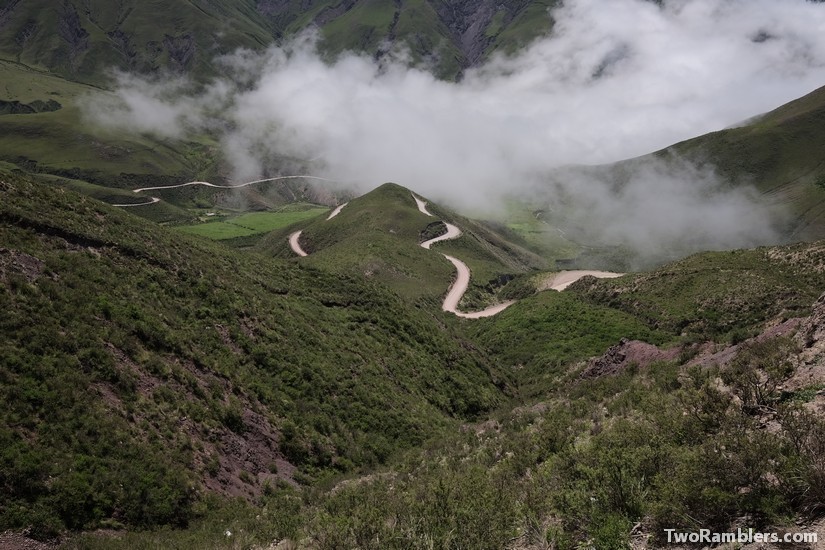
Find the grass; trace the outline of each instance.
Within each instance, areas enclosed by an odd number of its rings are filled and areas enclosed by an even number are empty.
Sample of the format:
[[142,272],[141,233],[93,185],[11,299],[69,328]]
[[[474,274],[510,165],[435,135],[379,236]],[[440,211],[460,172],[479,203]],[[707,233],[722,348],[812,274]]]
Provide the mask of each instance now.
[[633,274],[617,279],[575,284],[570,289],[589,301],[627,312],[642,320],[651,328],[655,327],[688,338],[725,340],[736,331],[757,327],[774,318],[788,318],[806,311],[824,289],[821,274],[825,260],[825,249],[819,241],[815,243],[722,252],[713,252],[697,254],[646,273]]
[[821,156],[821,145],[825,140],[825,88],[821,88],[760,117],[744,126],[713,133],[680,143],[658,155],[673,153],[715,166],[722,177],[734,183],[753,183],[758,190],[771,196],[775,202],[788,208],[793,213],[792,224],[787,230],[792,240],[821,238],[825,233],[825,189],[816,184],[825,176],[825,164]]
[[[438,326],[436,311],[414,308],[384,288],[362,280],[232,249],[165,229],[97,201],[13,175],[0,175],[0,243],[0,306],[3,310],[0,345],[0,395],[5,405],[0,415],[0,483],[7,497],[0,511],[2,529],[35,525],[38,536],[117,523],[133,529],[163,525],[184,526],[198,518],[203,482],[223,484],[235,478],[249,496],[263,494],[275,460],[298,467],[294,478],[303,482],[378,464],[462,419],[473,418],[501,401],[508,384],[480,350],[465,349],[469,341],[453,329]],[[229,440],[269,442],[236,462]]]
[[567,239],[564,235],[554,224],[553,213],[546,210],[537,208],[526,201],[512,198],[505,201],[503,213],[496,216],[497,220],[522,238],[530,248],[540,252],[542,256],[551,261],[573,257],[581,251],[581,246]]
[[313,218],[329,211],[327,207],[318,207],[314,205],[292,205],[283,211],[267,212],[252,212],[218,221],[209,222],[192,225],[177,226],[176,229],[190,234],[202,236],[215,240],[221,240],[242,237],[264,233],[285,227],[306,220]]
[[[823,243],[696,255],[653,272],[573,285],[565,293],[547,292],[526,298],[496,317],[470,322],[443,315],[437,308],[452,267],[416,244],[431,219],[419,213],[406,189],[390,184],[351,202],[336,219],[304,222],[314,254],[297,262],[244,252],[162,228],[93,200],[13,175],[2,175],[0,213],[0,335],[0,483],[9,498],[0,509],[0,529],[25,527],[42,539],[62,530],[127,529],[115,535],[84,534],[66,542],[79,548],[200,547],[254,546],[285,538],[316,547],[402,548],[418,546],[500,548],[516,539],[571,548],[589,539],[597,548],[621,547],[635,522],[682,527],[686,517],[721,529],[745,513],[766,525],[819,505],[817,458],[825,427],[793,407],[775,413],[784,430],[768,434],[735,397],[718,391],[714,369],[688,370],[675,363],[629,368],[615,375],[581,381],[576,363],[627,337],[658,343],[694,342],[758,328],[772,319],[805,314],[822,290]],[[460,225],[473,237],[451,243],[481,270],[518,265],[530,256],[486,226],[456,217],[432,203],[431,211]],[[388,279],[348,271],[367,258],[419,285],[417,298],[388,290]],[[207,495],[233,479],[246,495],[245,503]],[[279,245],[293,224],[265,239],[262,249]],[[802,390],[782,407],[808,399],[818,387]],[[754,351],[737,358],[736,369],[746,368]],[[493,412],[511,399],[516,409]]]
[[506,54],[512,54],[527,45],[538,37],[548,34],[553,28],[553,21],[548,11],[560,3],[556,0],[540,0],[531,2],[521,10],[515,13],[507,24],[503,25],[500,17],[495,17],[488,28],[487,33],[495,38],[487,48],[485,52],[488,56],[495,52],[502,52]]
[[[500,275],[524,273],[544,264],[540,258],[516,242],[502,236],[489,228],[434,205],[431,211],[435,217],[429,217],[419,212],[409,190],[394,184],[386,184],[350,202],[337,217],[329,221],[323,218],[309,224],[299,224],[274,233],[259,244],[260,249],[284,258],[295,257],[287,245],[287,235],[298,228],[303,229],[302,244],[311,255],[302,262],[330,271],[368,278],[386,285],[413,301],[421,299],[433,304],[439,304],[454,276],[454,268],[437,252],[452,253],[467,263],[473,272],[471,280],[477,302],[492,298],[486,284]],[[457,240],[437,244],[432,250],[424,250],[419,245],[428,226],[441,219],[448,220],[461,228],[465,236]]]
[[[11,10],[0,36],[0,51],[7,58],[35,67],[44,68],[69,79],[100,85],[106,84],[107,70],[111,67],[142,72],[161,69],[187,69],[199,74],[217,74],[213,61],[218,55],[229,53],[239,47],[254,48],[264,46],[272,40],[271,29],[249,3],[216,2],[202,7],[180,0],[169,3],[147,2],[130,2],[114,5],[98,0],[87,2],[68,2],[59,10],[45,0],[34,0]],[[84,36],[73,49],[69,40],[59,38],[61,32],[76,37]],[[194,49],[186,54],[186,43],[190,40],[194,43]]]
[[638,339],[659,344],[669,338],[667,334],[650,327],[632,314],[600,304],[593,304],[570,292],[545,291],[529,298],[523,299],[497,316],[482,320],[467,327],[468,333],[502,363],[503,367],[515,371],[522,384],[522,391],[529,396],[540,395],[566,374],[570,363],[599,354],[623,338]]
[[63,106],[60,110],[44,113],[0,116],[0,159],[33,173],[45,173],[113,188],[136,187],[142,184],[175,182],[196,177],[207,178],[213,176],[214,160],[205,162],[206,157],[215,158],[214,151],[208,141],[185,143],[156,140],[126,132],[100,132],[90,128],[82,113],[80,102],[101,90],[91,86],[80,84],[9,61],[0,61],[1,99],[17,99],[25,101],[53,99]]
[[[100,86],[109,86],[107,70],[113,67],[131,72],[184,71],[200,79],[220,74],[215,58],[239,49],[263,49],[278,39],[291,36],[313,25],[320,25],[323,37],[323,49],[330,55],[352,50],[374,56],[386,44],[406,46],[413,61],[433,68],[435,73],[444,78],[453,79],[469,64],[467,49],[454,29],[463,24],[458,14],[431,0],[414,0],[398,4],[388,0],[370,0],[341,8],[341,4],[328,0],[319,0],[308,3],[285,2],[270,11],[267,4],[222,1],[196,6],[183,0],[163,4],[129,2],[115,6],[96,0],[88,2],[70,1],[56,10],[44,0],[33,0],[10,11],[0,35],[0,56],[72,80]],[[551,23],[547,10],[557,2],[545,0],[503,4],[499,13],[478,39],[484,42],[474,47],[488,53],[499,49],[511,52],[549,30]],[[75,37],[76,45],[61,37],[60,32]]]

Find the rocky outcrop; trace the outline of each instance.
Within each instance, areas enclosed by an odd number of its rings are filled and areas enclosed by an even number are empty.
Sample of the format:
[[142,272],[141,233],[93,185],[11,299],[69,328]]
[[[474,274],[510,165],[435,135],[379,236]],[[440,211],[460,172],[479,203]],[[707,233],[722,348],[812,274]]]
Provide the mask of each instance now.
[[788,387],[803,387],[817,385],[825,385],[825,293],[813,305],[812,314],[803,320],[795,336],[796,342],[800,350],[794,361],[796,369]]
[[2,248],[0,248],[0,281],[8,281],[9,277],[16,275],[24,277],[28,282],[32,282],[40,277],[45,267],[44,262],[37,258],[28,254],[19,251]]
[[680,350],[676,348],[661,350],[657,346],[640,341],[623,338],[618,344],[609,348],[605,354],[599,357],[591,359],[584,370],[580,373],[580,378],[593,378],[620,373],[632,364],[642,367],[646,367],[655,362],[662,361],[672,361],[678,357]]
[[127,66],[134,69],[137,55],[136,49],[131,41],[131,37],[119,28],[106,34],[107,35],[115,48],[123,57]]
[[79,15],[75,7],[67,1],[59,12],[58,27],[58,35],[68,45],[69,58],[72,69],[76,68],[78,57],[87,50],[89,49],[89,34],[82,26]]
[[825,294],[822,294],[813,306],[811,316],[804,320],[800,326],[796,338],[803,350],[803,354],[815,354],[822,355],[825,350]]
[[183,72],[189,68],[195,56],[197,49],[196,43],[192,34],[188,33],[183,35],[173,37],[168,35],[164,37],[163,45],[169,56],[170,66],[180,72]]
[[466,58],[469,65],[477,64],[480,60],[491,39],[485,32],[494,17],[499,10],[508,11],[504,4],[490,0],[483,0],[479,2],[461,0],[449,2],[441,2],[433,4],[439,16],[453,34],[455,39]]
[[52,100],[43,101],[37,100],[27,104],[21,103],[18,101],[8,101],[0,100],[0,115],[23,114],[32,114],[44,112],[51,112],[59,110],[63,107],[59,102]]
[[1,31],[8,22],[15,7],[19,4],[21,0],[12,0],[9,2],[7,2],[5,6],[0,6],[0,29]]
[[[29,20],[22,26],[15,36],[15,42],[18,47],[24,47],[37,32],[39,28],[35,20]],[[0,22],[0,27],[2,26],[2,22]]]
[[290,0],[258,0],[256,4],[256,11],[260,14],[266,16],[276,16],[281,14],[285,8],[288,8],[290,4]]
[[323,26],[344,14],[353,8],[356,3],[355,0],[345,0],[337,5],[330,7],[328,7],[320,11],[313,21],[318,27]]

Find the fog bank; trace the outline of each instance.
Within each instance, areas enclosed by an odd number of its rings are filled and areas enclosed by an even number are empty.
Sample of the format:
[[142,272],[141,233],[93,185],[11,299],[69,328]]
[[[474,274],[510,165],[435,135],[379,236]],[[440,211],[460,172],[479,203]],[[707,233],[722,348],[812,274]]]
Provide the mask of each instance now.
[[[568,0],[553,13],[555,31],[512,57],[499,56],[468,72],[460,83],[439,81],[423,68],[408,67],[402,52],[378,63],[368,56],[348,53],[327,64],[318,55],[315,36],[306,33],[289,44],[260,53],[240,52],[221,60],[227,75],[196,91],[186,81],[154,81],[119,74],[117,93],[89,114],[97,124],[178,138],[207,129],[218,134],[236,182],[249,180],[277,171],[271,159],[286,156],[298,158],[311,173],[358,186],[362,192],[388,180],[400,183],[430,198],[469,208],[494,206],[504,194],[548,185],[548,173],[561,165],[606,163],[651,152],[684,139],[721,129],[804,95],[825,83],[825,5],[798,0],[671,0],[660,5],[640,0]],[[662,248],[692,232],[697,243],[706,248],[748,245],[773,239],[761,199],[747,190],[725,191],[710,171],[647,165],[620,191],[600,178],[573,177],[555,184],[575,212],[589,212],[605,238],[621,238],[639,247]]]

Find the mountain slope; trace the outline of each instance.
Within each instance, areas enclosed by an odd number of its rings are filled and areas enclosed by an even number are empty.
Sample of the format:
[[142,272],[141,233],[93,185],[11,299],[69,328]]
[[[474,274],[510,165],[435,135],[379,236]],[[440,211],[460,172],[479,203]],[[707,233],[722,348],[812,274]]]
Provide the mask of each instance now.
[[788,237],[795,240],[821,238],[825,235],[825,86],[799,99],[780,107],[741,126],[713,133],[680,143],[656,154],[661,157],[670,154],[680,155],[697,162],[707,162],[717,168],[721,176],[732,182],[752,183],[758,190],[769,196],[772,201],[789,206],[795,215],[793,226],[788,229]]
[[239,48],[260,49],[308,28],[321,28],[326,52],[334,53],[351,50],[378,56],[399,45],[409,50],[415,60],[433,65],[441,75],[452,79],[466,67],[476,65],[497,49],[512,51],[552,27],[548,9],[558,3],[554,0],[508,0],[503,2],[454,0],[447,2],[428,0],[323,0],[303,1],[245,0],[146,2],[127,0],[115,4],[99,1],[68,0],[56,5],[43,0],[10,0],[0,7],[0,57],[49,71],[71,80],[99,84],[105,82],[109,68],[146,73],[161,70],[190,73],[201,76],[216,74],[215,58]]
[[[490,293],[486,286],[499,287],[512,276],[545,266],[542,259],[524,247],[505,238],[485,226],[431,203],[427,207],[433,216],[427,216],[418,210],[412,192],[396,184],[387,183],[364,195],[350,201],[337,217],[327,221],[326,216],[321,216],[313,223],[302,225],[301,244],[311,256],[301,261],[326,270],[377,280],[404,295],[416,299],[421,298],[438,305],[454,276],[454,267],[436,251],[457,256],[468,264],[472,272],[471,282],[478,300]],[[286,236],[297,228],[290,227],[269,236],[259,245],[260,249],[270,251],[280,257],[293,257],[294,253],[288,248]],[[457,225],[463,233],[458,239],[438,243],[432,251],[422,249],[419,244],[446,231],[442,220]],[[470,295],[463,304],[474,298]]]
[[0,210],[0,386],[4,406],[0,415],[0,485],[6,498],[0,504],[0,528],[33,526],[42,535],[64,528],[87,529],[107,523],[134,527],[188,523],[208,493],[254,497],[282,479],[289,482],[384,462],[394,452],[420,443],[460,418],[472,418],[500,402],[507,383],[483,352],[425,311],[413,308],[377,285],[226,248],[164,229],[88,198],[9,175],[1,175]]
[[164,69],[174,72],[215,73],[214,59],[239,47],[259,48],[271,43],[271,34],[266,23],[259,15],[252,0],[236,0],[220,2],[174,0],[170,2],[144,2],[128,0],[115,3],[98,0],[83,2],[73,0],[57,3],[40,0],[27,1],[9,0],[0,10],[0,50],[4,58],[37,68],[46,69],[71,80],[99,84],[105,82],[106,72],[112,68],[141,72],[150,72]]
[[[588,268],[624,271],[659,265],[699,251],[691,242],[691,231],[682,232],[683,242],[677,238],[657,251],[634,244],[632,238],[614,237],[578,203],[574,187],[569,193],[573,198],[565,202],[565,182],[582,182],[602,189],[602,198],[633,208],[636,203],[626,201],[628,195],[644,192],[644,198],[651,199],[650,209],[657,209],[658,179],[673,177],[679,188],[693,186],[703,195],[716,190],[744,189],[746,194],[755,189],[759,203],[766,206],[765,219],[757,222],[772,229],[770,239],[753,240],[752,245],[825,239],[825,91],[824,87],[736,127],[696,137],[647,155],[607,165],[562,167],[549,173],[545,185],[535,187],[533,196],[512,207],[508,222],[527,238],[576,255],[575,245],[579,246],[578,257],[562,260],[566,268]],[[606,211],[621,220],[628,213],[618,208]],[[730,248],[710,239],[705,248]],[[666,207],[680,209],[680,204],[661,200]],[[671,192],[667,185],[662,185],[664,192]],[[768,212],[776,214],[772,220]]]

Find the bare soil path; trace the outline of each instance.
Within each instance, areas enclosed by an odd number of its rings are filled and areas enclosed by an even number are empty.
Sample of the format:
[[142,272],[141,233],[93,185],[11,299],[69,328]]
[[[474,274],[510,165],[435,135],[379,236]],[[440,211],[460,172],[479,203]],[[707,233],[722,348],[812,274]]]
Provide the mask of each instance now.
[[[132,190],[133,193],[141,193],[147,191],[163,190],[179,188],[190,186],[204,186],[213,188],[228,189],[232,189],[239,188],[259,183],[289,179],[312,179],[331,182],[336,181],[322,177],[307,175],[289,175],[255,180],[234,185],[219,185],[204,181],[195,181],[166,186],[159,186],[140,188]],[[150,197],[150,201],[142,203],[128,204],[112,204],[112,206],[119,207],[130,207],[151,205],[160,202],[161,199],[157,197]],[[333,217],[334,214],[329,217]]]
[[588,270],[573,270],[569,271],[561,271],[543,285],[541,290],[548,289],[562,291],[575,282],[585,276],[593,276],[597,278],[615,278],[624,275],[624,273]]
[[[503,311],[515,302],[514,300],[502,303],[480,311],[472,312],[463,312],[458,310],[458,304],[468,289],[470,278],[470,271],[468,266],[462,261],[446,254],[441,254],[456,267],[457,277],[450,287],[442,305],[442,310],[463,318],[475,319],[493,316]],[[620,277],[622,273],[586,270],[564,271],[557,274],[543,285],[543,290],[550,289],[561,291],[577,280],[587,275],[603,278]],[[444,222],[447,230],[444,234],[421,243],[420,247],[430,250],[432,245],[443,241],[455,239],[462,235],[461,231],[456,225]],[[297,231],[289,235],[288,239],[290,247],[297,255],[303,257],[309,255],[300,245],[299,241],[302,231]],[[428,217],[435,217],[427,209],[427,202],[419,198],[415,194],[411,194],[420,212]],[[330,220],[340,213],[347,203],[344,203],[335,209],[326,220]]]
[[[291,249],[299,256],[303,257],[308,256],[308,253],[301,248],[299,240],[303,231],[299,230],[289,235],[288,240]],[[348,203],[343,203],[334,209],[329,215],[325,221],[329,221],[338,215]]]
[[304,257],[309,255],[304,251],[300,245],[299,241],[302,231],[299,230],[289,235],[288,240],[291,249],[299,256]]
[[171,189],[197,185],[215,188],[230,189],[245,187],[253,184],[288,179],[294,179],[298,178],[307,179],[313,179],[325,181],[335,181],[325,178],[308,175],[292,175],[288,176],[279,176],[270,178],[260,179],[234,185],[218,185],[203,181],[195,181],[179,184],[167,186],[161,186],[141,188],[132,190],[136,193],[148,191]]
[[[442,305],[442,310],[456,315],[460,317],[474,319],[493,316],[499,313],[516,302],[510,301],[475,312],[462,312],[458,310],[458,304],[468,288],[470,279],[470,271],[467,265],[459,259],[445,254],[441,254],[454,265],[457,271],[457,278],[449,289]],[[452,224],[444,222],[447,228],[447,232],[440,236],[423,242],[420,246],[429,250],[432,245],[438,242],[459,238],[462,234],[459,228]],[[420,212],[428,216],[433,217],[426,207],[427,203],[413,194],[414,199]]]

